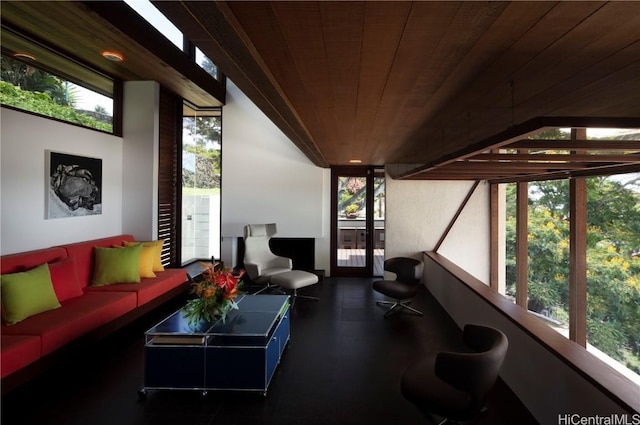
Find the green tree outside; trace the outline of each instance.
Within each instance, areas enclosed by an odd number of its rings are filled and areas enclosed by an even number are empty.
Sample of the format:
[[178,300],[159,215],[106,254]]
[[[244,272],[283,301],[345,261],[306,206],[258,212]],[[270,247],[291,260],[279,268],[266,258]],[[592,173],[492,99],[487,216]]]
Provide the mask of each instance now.
[[[598,348],[636,372],[640,373],[640,250],[640,192],[638,188],[638,177],[629,175],[624,178],[596,177],[586,179],[587,193],[587,218],[588,222],[587,243],[587,334],[589,343]],[[569,234],[569,186],[566,180],[530,182],[528,233],[529,252],[528,273],[528,309],[547,316],[560,327],[566,327],[568,318]],[[515,184],[507,185],[506,249],[507,296],[515,295]]]
[[33,112],[42,115],[100,130],[108,132],[112,132],[113,126],[111,124],[99,121],[92,117],[79,113],[69,106],[59,105],[53,100],[49,94],[45,93],[25,91],[4,81],[0,81],[0,103],[4,105],[12,106],[16,108]]
[[74,110],[75,92],[61,79],[44,71],[6,56],[2,55],[1,62],[0,100],[1,104],[36,113],[45,116],[108,132],[113,132],[113,124],[99,121],[92,116]]
[[32,66],[6,56],[2,55],[1,70],[1,76],[2,80],[26,91],[47,93],[55,104],[66,106],[73,106],[74,102],[74,97],[72,92],[70,92],[64,82],[59,78],[44,71]]
[[193,159],[192,169],[187,167],[183,167],[183,187],[205,189],[220,188],[221,182],[221,121],[220,117],[212,117],[205,116],[201,117],[183,117],[183,126],[185,133],[193,143],[183,143],[183,155],[192,155]]

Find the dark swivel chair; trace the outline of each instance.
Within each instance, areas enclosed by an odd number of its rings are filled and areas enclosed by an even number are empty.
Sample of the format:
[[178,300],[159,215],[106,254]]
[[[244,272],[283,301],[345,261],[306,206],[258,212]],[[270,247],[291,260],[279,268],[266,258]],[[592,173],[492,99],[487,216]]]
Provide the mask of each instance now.
[[423,271],[423,262],[414,258],[400,257],[396,257],[385,260],[384,265],[384,270],[390,272],[395,273],[397,279],[376,281],[372,284],[374,290],[395,300],[396,301],[378,301],[377,305],[392,305],[385,313],[385,317],[403,308],[422,316],[422,312],[409,306],[411,298],[415,297],[420,287],[420,282]]
[[474,352],[459,353],[449,352],[433,353],[407,369],[401,378],[401,392],[406,399],[416,406],[428,417],[435,415],[445,418],[440,424],[471,420],[479,416],[483,409],[486,400],[497,378],[508,348],[508,338],[499,330],[489,327],[468,324],[464,327],[463,336],[464,341]]

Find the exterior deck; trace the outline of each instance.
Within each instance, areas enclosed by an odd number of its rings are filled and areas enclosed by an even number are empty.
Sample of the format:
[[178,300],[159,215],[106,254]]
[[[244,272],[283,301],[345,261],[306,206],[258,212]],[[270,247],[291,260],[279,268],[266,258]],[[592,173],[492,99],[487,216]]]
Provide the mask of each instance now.
[[[365,267],[365,249],[338,249],[338,267]],[[374,249],[374,253],[373,276],[383,276],[384,272],[383,266],[384,260],[384,249]]]

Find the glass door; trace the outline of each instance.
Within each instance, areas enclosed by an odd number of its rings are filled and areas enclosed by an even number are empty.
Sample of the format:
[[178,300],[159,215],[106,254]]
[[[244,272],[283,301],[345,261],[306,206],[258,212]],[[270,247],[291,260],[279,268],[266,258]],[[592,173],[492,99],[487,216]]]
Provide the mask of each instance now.
[[382,265],[384,258],[384,170],[377,171],[369,167],[346,167],[332,169],[332,251],[331,256],[332,276],[379,276],[383,274]]

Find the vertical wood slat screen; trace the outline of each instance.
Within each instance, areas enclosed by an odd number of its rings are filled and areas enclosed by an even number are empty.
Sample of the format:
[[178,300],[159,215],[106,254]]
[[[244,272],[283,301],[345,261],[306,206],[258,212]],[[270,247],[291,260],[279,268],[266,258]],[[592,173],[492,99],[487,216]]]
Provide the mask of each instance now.
[[158,186],[158,238],[165,240],[161,257],[164,267],[180,267],[180,245],[181,238],[178,224],[180,216],[180,199],[179,170],[178,165],[181,160],[180,144],[181,134],[181,124],[180,117],[182,100],[166,90],[161,88],[160,92],[159,113],[159,163]]

